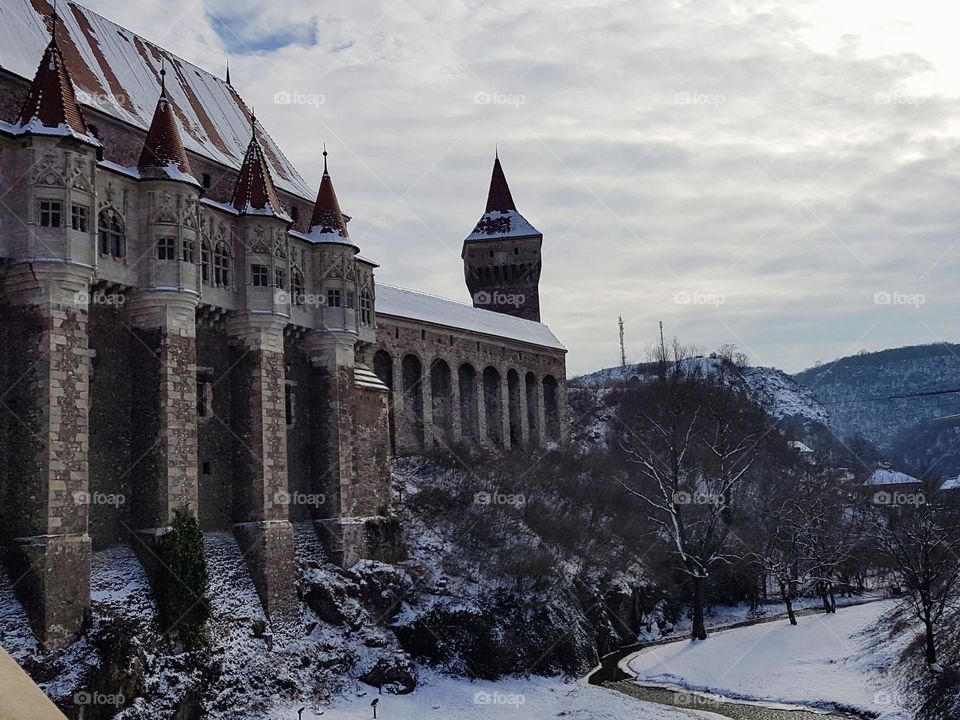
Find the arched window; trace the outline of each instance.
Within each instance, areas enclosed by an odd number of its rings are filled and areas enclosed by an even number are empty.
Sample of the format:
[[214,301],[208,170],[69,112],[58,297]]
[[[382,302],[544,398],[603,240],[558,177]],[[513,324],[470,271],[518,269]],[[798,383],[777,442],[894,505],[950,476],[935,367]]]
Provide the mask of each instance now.
[[211,262],[211,250],[208,242],[204,240],[201,244],[201,272],[202,280],[205,284],[210,282]]
[[302,306],[305,302],[305,291],[303,275],[299,269],[293,268],[291,275],[291,292],[293,304],[296,306]]
[[108,208],[100,211],[98,221],[100,254],[122,259],[125,254],[125,241],[123,220],[115,210]]
[[213,257],[213,271],[214,285],[218,287],[228,287],[230,284],[230,276],[231,258],[227,246],[221,242],[215,246]]
[[370,293],[368,289],[364,288],[361,292],[360,297],[360,315],[361,323],[365,325],[372,325],[372,303]]

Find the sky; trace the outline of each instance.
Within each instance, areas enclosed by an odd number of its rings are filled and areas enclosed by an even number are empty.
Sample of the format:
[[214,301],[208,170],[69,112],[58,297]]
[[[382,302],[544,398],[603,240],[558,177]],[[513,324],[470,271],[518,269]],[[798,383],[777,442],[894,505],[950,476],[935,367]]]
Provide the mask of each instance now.
[[628,361],[643,361],[662,320],[665,334],[707,352],[733,343],[755,363],[795,371],[859,351],[960,339],[960,182],[960,47],[955,38],[956,15],[943,0],[683,1],[651,0],[312,0],[85,0],[85,5],[214,73],[229,59],[233,84],[311,185],[319,185],[324,141],[338,195],[362,254],[380,263],[377,280],[468,301],[460,257],[462,241],[483,213],[495,146],[521,213],[543,233],[542,317],[567,347],[570,376],[619,363],[617,317],[623,316]]

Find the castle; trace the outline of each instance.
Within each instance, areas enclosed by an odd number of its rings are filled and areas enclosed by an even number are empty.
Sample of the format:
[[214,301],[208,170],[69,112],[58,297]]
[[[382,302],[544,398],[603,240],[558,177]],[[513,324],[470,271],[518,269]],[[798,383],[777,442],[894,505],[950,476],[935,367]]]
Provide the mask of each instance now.
[[0,334],[0,540],[8,573],[44,648],[62,648],[77,636],[89,614],[91,553],[100,546],[128,541],[149,566],[152,544],[180,510],[195,516],[203,529],[233,531],[264,607],[272,617],[289,613],[296,600],[292,523],[312,523],[333,560],[347,567],[362,557],[396,561],[402,554],[391,498],[389,456],[460,444],[507,449],[531,449],[564,436],[565,349],[540,319],[538,290],[542,235],[518,213],[497,157],[484,215],[463,244],[464,273],[473,306],[375,282],[376,267],[352,240],[327,167],[315,194],[259,124],[231,85],[80,6],[63,2],[59,18],[47,0],[4,0],[0,23],[10,30],[0,54]]

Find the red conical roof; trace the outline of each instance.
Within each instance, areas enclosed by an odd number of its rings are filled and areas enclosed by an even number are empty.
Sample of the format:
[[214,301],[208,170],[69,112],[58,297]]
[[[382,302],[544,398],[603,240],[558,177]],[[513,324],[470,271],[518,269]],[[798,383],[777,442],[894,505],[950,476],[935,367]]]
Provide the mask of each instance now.
[[502,212],[517,210],[504,174],[498,156],[496,156],[494,164],[485,212],[497,211]]
[[[163,87],[137,164],[143,178],[162,178],[197,182],[193,176],[178,128],[172,103],[167,96],[164,85]],[[161,77],[165,76],[165,71],[161,70]]]
[[65,134],[76,134],[91,139],[86,125],[77,103],[72,82],[63,57],[56,40],[57,18],[54,14],[52,18],[53,24],[52,37],[42,57],[28,94],[21,108],[18,123],[24,131],[45,134],[45,130],[58,130]]
[[312,215],[310,230],[310,234],[332,234],[344,239],[350,239],[344,217],[340,207],[326,163],[327,153],[324,149],[324,171]]
[[241,214],[274,216],[289,221],[290,217],[285,211],[277,193],[267,161],[256,134],[256,119],[251,115],[252,137],[247,149],[234,190],[231,203]]

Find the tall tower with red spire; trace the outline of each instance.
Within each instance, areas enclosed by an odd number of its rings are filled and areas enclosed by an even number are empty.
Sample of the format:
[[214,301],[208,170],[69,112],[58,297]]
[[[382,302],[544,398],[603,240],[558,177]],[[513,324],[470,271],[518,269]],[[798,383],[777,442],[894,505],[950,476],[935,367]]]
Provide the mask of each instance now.
[[539,286],[541,259],[542,234],[518,212],[497,154],[495,159],[485,211],[472,233],[464,240],[462,254],[466,282],[474,306],[540,322]]

